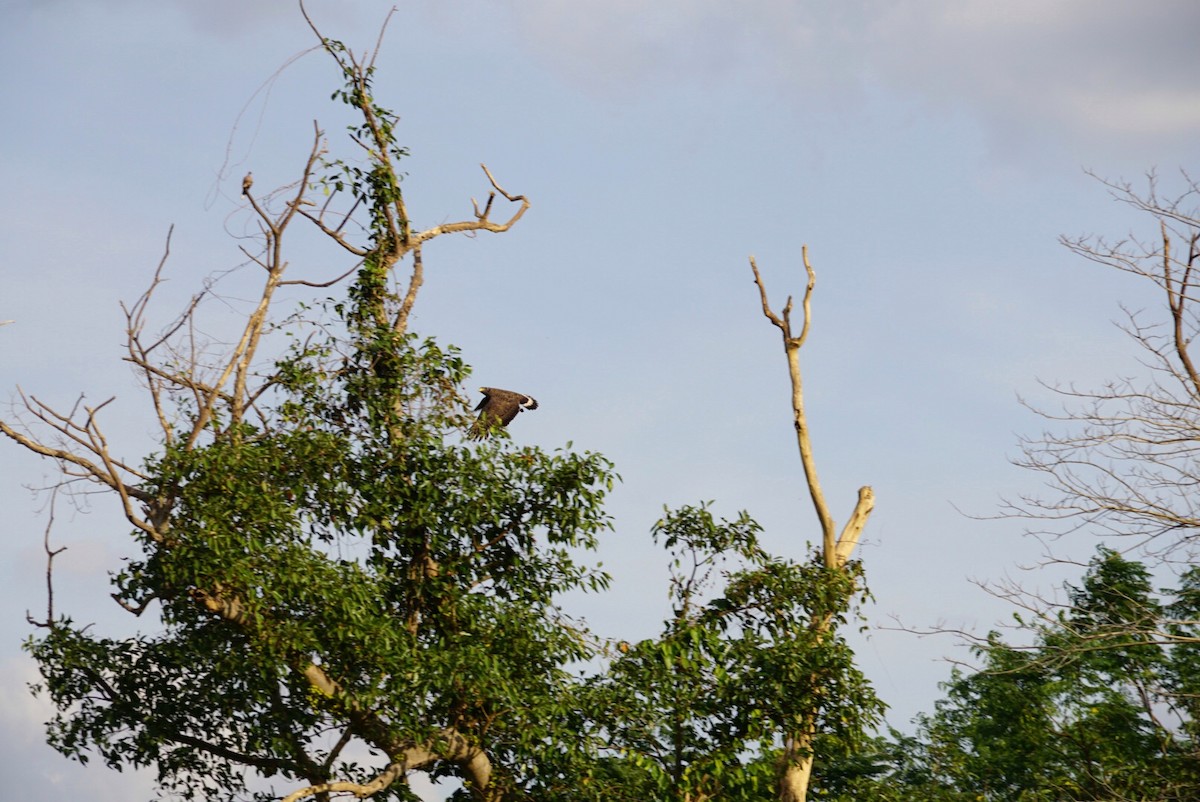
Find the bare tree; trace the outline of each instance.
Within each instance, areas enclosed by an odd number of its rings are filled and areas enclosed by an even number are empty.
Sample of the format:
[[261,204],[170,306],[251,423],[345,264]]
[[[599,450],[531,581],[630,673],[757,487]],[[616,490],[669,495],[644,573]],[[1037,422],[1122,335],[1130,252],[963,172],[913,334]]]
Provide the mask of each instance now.
[[1044,475],[1047,491],[1020,497],[1007,505],[1004,513],[1037,521],[1037,533],[1057,537],[1072,531],[1130,540],[1129,547],[1161,559],[1191,561],[1195,558],[1200,519],[1200,382],[1194,359],[1194,341],[1200,330],[1197,287],[1200,270],[1200,186],[1185,172],[1182,192],[1165,197],[1158,177],[1151,172],[1144,193],[1125,182],[1103,182],[1115,198],[1154,219],[1154,234],[1147,239],[1132,234],[1115,242],[1099,236],[1061,239],[1065,246],[1086,259],[1135,276],[1154,285],[1160,293],[1163,314],[1122,307],[1125,319],[1121,326],[1137,348],[1148,375],[1110,380],[1097,389],[1081,389],[1072,384],[1050,387],[1062,401],[1061,410],[1035,409],[1051,426],[1038,437],[1023,439],[1020,465]]
[[[1090,261],[1134,276],[1153,287],[1162,305],[1149,310],[1120,305],[1125,318],[1117,324],[1134,345],[1143,374],[1109,379],[1093,390],[1072,384],[1044,384],[1060,401],[1056,409],[1025,404],[1047,423],[1040,436],[1023,438],[1017,464],[1044,477],[1044,490],[1005,500],[998,516],[1028,521],[1027,531],[1048,544],[1042,568],[1053,565],[1093,570],[1112,558],[1111,548],[1177,574],[1185,588],[1193,585],[1200,530],[1200,377],[1195,366],[1194,341],[1200,330],[1197,285],[1200,269],[1200,183],[1182,171],[1179,189],[1168,195],[1158,175],[1150,172],[1143,190],[1126,181],[1099,180],[1114,199],[1152,218],[1153,233],[1114,240],[1101,236],[1061,237],[1062,245]],[[1176,604],[1151,608],[1129,597],[1125,616],[1105,619],[1090,615],[1075,603],[1081,592],[1069,584],[1059,592],[1033,591],[1022,581],[1007,579],[981,584],[986,591],[1012,605],[1017,629],[1040,634],[1047,642],[1011,647],[1033,654],[1031,665],[1051,671],[1086,660],[1095,653],[1128,648],[1131,643],[1150,648],[1192,647],[1197,641],[1194,608],[1184,602],[1191,591],[1181,592]],[[1101,552],[1089,562],[1062,555],[1055,542],[1075,533],[1101,539]],[[1152,721],[1173,692],[1158,688],[1141,692],[1146,714]],[[999,644],[998,635],[951,630],[987,655]],[[949,630],[907,630],[924,634]]]
[[[806,246],[802,250],[802,257],[807,276],[807,282],[802,301],[802,323],[798,334],[792,330],[793,298],[789,296],[780,316],[771,309],[764,284],[754,257],[749,260],[760,297],[764,316],[780,330],[791,382],[793,421],[798,448],[808,490],[821,530],[820,558],[826,571],[841,572],[845,570],[874,506],[874,493],[870,486],[859,488],[857,500],[846,524],[839,532],[819,479],[811,442],[810,427],[804,404],[800,351],[808,336],[811,322],[811,300],[815,284],[815,275]],[[814,747],[819,709],[814,702],[814,708],[803,715],[799,728],[785,734],[778,797],[785,802],[802,802],[806,799],[815,756]],[[811,626],[819,637],[832,637],[835,625],[834,613],[814,611]],[[815,687],[821,686],[821,677],[812,677],[808,683]],[[854,593],[854,584],[843,585],[848,594]]]

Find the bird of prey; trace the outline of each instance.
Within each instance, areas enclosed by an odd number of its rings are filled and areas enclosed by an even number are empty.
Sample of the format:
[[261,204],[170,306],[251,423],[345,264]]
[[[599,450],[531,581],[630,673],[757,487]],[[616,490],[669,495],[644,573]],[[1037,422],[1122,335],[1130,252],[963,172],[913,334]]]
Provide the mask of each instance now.
[[538,409],[538,402],[533,398],[524,394],[496,388],[482,387],[478,390],[485,396],[475,408],[480,414],[468,433],[469,439],[482,439],[497,429],[505,427],[522,411]]

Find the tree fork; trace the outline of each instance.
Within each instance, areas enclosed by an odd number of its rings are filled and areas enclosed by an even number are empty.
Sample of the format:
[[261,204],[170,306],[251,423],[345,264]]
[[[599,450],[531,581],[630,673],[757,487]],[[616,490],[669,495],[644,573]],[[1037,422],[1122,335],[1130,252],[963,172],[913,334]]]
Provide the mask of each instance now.
[[[749,260],[765,317],[780,330],[787,361],[792,393],[793,422],[801,461],[810,497],[822,531],[821,560],[827,570],[839,571],[845,568],[874,507],[874,493],[870,485],[859,488],[857,502],[845,526],[839,535],[819,480],[811,440],[810,429],[804,404],[800,351],[808,336],[811,320],[811,303],[816,277],[808,255],[807,246],[802,246],[802,255],[807,281],[802,301],[803,318],[799,335],[793,333],[792,324],[793,298],[789,296],[780,315],[772,311],[765,286],[754,257]],[[819,710],[814,708],[804,715],[798,731],[785,734],[779,781],[779,799],[783,802],[805,802],[815,756],[813,751]],[[833,627],[833,612],[827,611],[813,617],[812,630],[822,638],[829,637]],[[815,674],[809,680],[816,687],[822,678]]]

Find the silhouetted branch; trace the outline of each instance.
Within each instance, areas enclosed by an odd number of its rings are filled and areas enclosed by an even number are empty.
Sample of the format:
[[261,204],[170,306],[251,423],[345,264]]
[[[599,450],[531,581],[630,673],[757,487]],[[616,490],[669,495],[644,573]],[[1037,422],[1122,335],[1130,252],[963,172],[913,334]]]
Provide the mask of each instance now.
[[50,539],[55,517],[54,509],[60,484],[52,489],[47,512],[48,518],[43,537],[43,548],[46,554],[46,569],[45,574],[47,598],[47,617],[42,621],[35,620],[30,612],[26,611],[26,621],[32,625],[41,628],[49,628],[54,626],[55,618],[54,607],[53,568],[54,557],[67,550],[66,546],[52,549],[50,545]]

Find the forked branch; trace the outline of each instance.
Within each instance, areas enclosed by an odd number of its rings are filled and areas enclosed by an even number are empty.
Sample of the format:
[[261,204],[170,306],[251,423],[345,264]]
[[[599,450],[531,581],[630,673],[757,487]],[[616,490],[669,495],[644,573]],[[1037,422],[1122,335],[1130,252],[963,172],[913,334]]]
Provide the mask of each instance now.
[[[481,211],[476,201],[472,199],[475,219],[435,226],[413,235],[414,246],[444,234],[481,231],[500,233],[508,230],[523,216],[530,206],[530,201],[523,195],[512,195],[500,186],[486,165],[480,164],[493,189]],[[490,215],[497,192],[511,203],[520,203],[519,207],[506,222],[499,223],[492,221]]]
[[[792,392],[793,421],[802,465],[813,506],[822,530],[821,560],[826,570],[837,571],[844,568],[859,540],[874,505],[874,493],[868,485],[860,488],[857,502],[847,524],[839,536],[818,476],[804,401],[802,375],[799,354],[810,330],[812,297],[815,285],[815,274],[805,245],[802,255],[807,281],[802,303],[803,318],[799,335],[793,333],[792,322],[793,299],[789,296],[781,315],[772,310],[764,283],[754,257],[750,257],[750,264],[758,290],[764,316],[780,330],[787,360]],[[779,778],[779,798],[785,802],[805,802],[814,761],[820,703],[803,713],[795,726],[782,734],[783,747]],[[813,610],[808,629],[821,640],[831,637],[837,622],[830,610]],[[819,671],[814,671],[806,680],[816,688],[830,680]]]
[[815,273],[808,256],[807,245],[802,250],[802,258],[808,280],[802,302],[803,319],[799,335],[793,335],[791,316],[794,301],[790,295],[780,316],[771,309],[766,289],[754,257],[749,259],[755,282],[758,288],[764,316],[780,330],[787,358],[792,391],[793,420],[802,465],[813,506],[822,529],[822,553],[825,566],[838,569],[850,558],[874,505],[874,493],[868,485],[860,488],[857,502],[848,522],[839,535],[820,483],[813,453],[810,431],[804,404],[803,385],[799,353],[808,336],[811,319],[811,301],[815,285]]
[[1182,262],[1178,274],[1174,269],[1171,250],[1171,237],[1165,220],[1160,220],[1160,229],[1162,241],[1162,268],[1169,309],[1172,317],[1174,349],[1186,374],[1194,396],[1200,397],[1200,379],[1189,352],[1191,333],[1185,330],[1188,324],[1186,310],[1194,281],[1193,272],[1197,266],[1200,232],[1193,232],[1188,243],[1188,255],[1186,261]]
[[55,517],[55,503],[57,499],[57,494],[62,485],[57,485],[52,490],[48,505],[48,518],[43,537],[43,548],[46,554],[46,569],[45,574],[47,598],[47,617],[42,621],[37,620],[27,610],[26,619],[29,624],[42,628],[49,628],[53,626],[55,621],[54,607],[53,562],[57,555],[67,550],[66,546],[51,548],[50,539]]
[[1038,437],[1022,438],[1023,455],[1016,463],[1046,476],[1046,490],[1005,501],[1001,516],[1038,521],[1036,532],[1055,537],[1082,529],[1138,541],[1141,552],[1156,559],[1195,545],[1198,514],[1194,490],[1197,480],[1195,447],[1200,429],[1197,412],[1200,401],[1200,371],[1191,352],[1200,328],[1196,271],[1200,266],[1200,184],[1184,173],[1182,192],[1173,199],[1161,197],[1154,174],[1148,175],[1148,190],[1136,192],[1128,183],[1103,181],[1115,198],[1151,215],[1158,224],[1154,237],[1139,240],[1134,234],[1114,243],[1095,235],[1059,240],[1074,253],[1096,263],[1128,273],[1152,284],[1165,300],[1165,314],[1154,315],[1152,310],[1126,311],[1128,321],[1118,326],[1133,340],[1149,373],[1144,376],[1116,378],[1094,389],[1045,385],[1063,401],[1061,412],[1026,405],[1057,428]]

